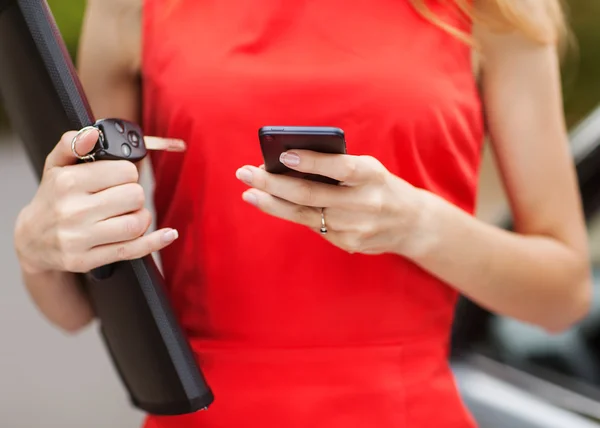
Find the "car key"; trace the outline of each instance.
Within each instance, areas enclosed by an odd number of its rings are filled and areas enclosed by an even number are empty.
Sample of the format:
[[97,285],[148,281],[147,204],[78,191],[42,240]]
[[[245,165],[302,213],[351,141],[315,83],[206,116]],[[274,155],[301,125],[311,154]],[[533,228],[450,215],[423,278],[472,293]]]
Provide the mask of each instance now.
[[147,153],[147,149],[145,145],[143,133],[139,125],[125,120],[109,118],[98,120],[92,127],[99,130],[99,139],[93,150],[89,154],[83,155],[77,153],[75,145],[79,135],[91,127],[82,128],[72,142],[72,151],[80,160],[86,162],[100,160],[128,160],[132,162],[137,162],[143,159]]
[[97,160],[128,160],[135,162],[142,160],[146,155],[147,151],[144,142],[142,130],[138,125],[132,122],[116,119],[102,119],[96,122],[94,126],[100,130],[103,137],[99,142],[101,147],[97,147],[98,151],[95,156]]

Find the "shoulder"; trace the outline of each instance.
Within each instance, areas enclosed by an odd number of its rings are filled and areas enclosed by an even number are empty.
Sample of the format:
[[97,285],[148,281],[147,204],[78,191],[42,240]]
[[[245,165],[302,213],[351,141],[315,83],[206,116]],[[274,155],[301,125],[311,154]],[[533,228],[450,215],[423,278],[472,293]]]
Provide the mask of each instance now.
[[515,41],[520,40],[522,44],[529,42],[533,44],[554,45],[559,44],[561,39],[565,36],[566,24],[560,0],[474,0],[474,16],[476,37],[483,42],[487,42],[511,39]]
[[482,70],[501,67],[515,70],[519,64],[523,70],[529,66],[541,63],[554,63],[561,52],[567,37],[567,31],[559,0],[475,0],[474,21],[473,34],[478,65]]
[[109,56],[111,60],[125,72],[139,72],[141,60],[142,12],[144,0],[87,0],[86,15],[82,37],[82,48],[93,47],[102,51]]
[[138,103],[139,83],[139,76],[141,72],[141,12],[139,8],[142,4],[142,0],[88,0],[79,45],[79,51],[77,57],[79,75],[95,115],[101,117],[117,116],[137,121],[139,109]]
[[109,9],[116,8],[118,10],[141,9],[143,4],[143,0],[88,0],[87,3],[88,7],[100,6]]
[[473,5],[476,13],[488,15],[488,17],[502,17],[510,19],[520,18],[525,19],[532,19],[540,23],[544,21],[553,19],[553,15],[562,10],[561,4],[561,0],[474,0]]

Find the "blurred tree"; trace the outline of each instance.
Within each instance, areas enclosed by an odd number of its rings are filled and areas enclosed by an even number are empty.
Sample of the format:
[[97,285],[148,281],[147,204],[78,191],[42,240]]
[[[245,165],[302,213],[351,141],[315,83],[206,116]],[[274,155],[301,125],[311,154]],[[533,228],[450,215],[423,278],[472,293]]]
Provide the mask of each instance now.
[[[567,121],[570,127],[600,103],[600,27],[597,22],[597,18],[600,14],[600,2],[587,0],[567,0],[569,18],[574,31],[576,43],[564,62],[563,79],[564,102]],[[71,55],[76,59],[78,39],[85,5],[84,0],[48,0],[58,25]],[[0,111],[0,129],[7,124]]]
[[576,45],[567,58],[564,65],[564,88],[565,110],[568,123],[572,125],[597,106],[600,101],[600,28],[598,24],[598,16],[600,16],[600,2],[587,0],[569,0],[567,10],[576,41]]
[[57,25],[59,28],[69,51],[74,59],[76,56],[77,47],[85,6],[85,1],[79,0],[48,0],[48,3],[54,15]]

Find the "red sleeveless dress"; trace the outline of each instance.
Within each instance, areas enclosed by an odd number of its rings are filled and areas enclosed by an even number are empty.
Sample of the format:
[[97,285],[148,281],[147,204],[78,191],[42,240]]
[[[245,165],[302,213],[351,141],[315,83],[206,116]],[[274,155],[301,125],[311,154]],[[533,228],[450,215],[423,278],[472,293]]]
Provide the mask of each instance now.
[[[208,411],[184,416],[147,418],[145,428],[307,428],[470,428],[476,426],[461,401],[447,360],[450,331],[457,294],[452,288],[398,255],[367,256],[340,251],[310,229],[268,216],[242,201],[241,194],[247,188],[234,177],[239,166],[262,163],[256,131],[263,125],[337,126],[345,130],[349,154],[369,154],[379,159],[393,173],[422,188],[435,192],[470,213],[474,210],[483,131],[482,111],[471,69],[470,47],[421,18],[406,0],[145,0],[143,15],[143,121],[147,135],[182,137],[189,145],[187,153],[153,153],[152,160],[156,178],[155,199],[158,227],[177,227],[181,238],[162,252],[163,267],[173,304],[217,399]],[[433,0],[429,5],[440,18],[468,32],[471,24],[445,1]]]

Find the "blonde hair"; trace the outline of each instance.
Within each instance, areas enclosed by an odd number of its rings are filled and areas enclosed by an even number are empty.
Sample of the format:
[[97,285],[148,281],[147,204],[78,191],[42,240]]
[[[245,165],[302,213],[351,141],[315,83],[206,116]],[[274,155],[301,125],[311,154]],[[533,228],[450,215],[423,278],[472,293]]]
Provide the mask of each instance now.
[[[562,5],[560,0],[439,0],[453,4],[464,17],[476,23],[480,23],[493,30],[502,32],[519,31],[530,39],[543,44],[552,43],[562,49],[566,45],[570,35]],[[427,5],[427,0],[411,0],[414,7],[424,18],[465,42],[477,45],[470,35],[439,18]],[[472,5],[477,2],[477,6]]]

